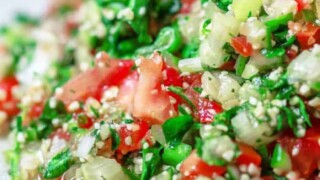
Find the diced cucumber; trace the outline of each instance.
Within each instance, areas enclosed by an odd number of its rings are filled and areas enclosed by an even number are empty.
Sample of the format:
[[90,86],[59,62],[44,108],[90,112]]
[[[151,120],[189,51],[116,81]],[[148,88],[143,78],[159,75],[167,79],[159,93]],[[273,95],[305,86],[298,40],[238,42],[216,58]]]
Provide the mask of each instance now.
[[257,16],[259,13],[262,6],[262,0],[253,0],[249,2],[246,0],[233,0],[232,7],[236,18],[241,21],[244,21],[248,19],[248,17],[253,16]]

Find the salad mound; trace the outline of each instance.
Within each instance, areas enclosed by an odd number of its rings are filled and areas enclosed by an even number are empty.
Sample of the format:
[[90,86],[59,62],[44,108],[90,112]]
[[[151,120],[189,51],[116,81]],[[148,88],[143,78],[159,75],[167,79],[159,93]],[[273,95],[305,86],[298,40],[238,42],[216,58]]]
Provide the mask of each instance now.
[[10,168],[7,177],[15,180],[48,179],[75,179],[94,180],[105,179],[180,180],[205,179],[247,180],[251,179],[274,180],[318,179],[320,174],[320,20],[320,2],[315,0],[115,0],[60,0],[51,2],[51,7],[45,17],[39,19],[23,14],[18,14],[15,22],[0,29],[0,134],[7,134],[14,146],[4,154]]

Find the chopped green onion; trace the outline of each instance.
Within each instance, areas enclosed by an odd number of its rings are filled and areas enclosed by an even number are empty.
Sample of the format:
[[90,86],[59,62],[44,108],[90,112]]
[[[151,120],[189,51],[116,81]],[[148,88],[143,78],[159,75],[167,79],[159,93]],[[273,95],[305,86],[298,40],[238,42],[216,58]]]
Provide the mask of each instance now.
[[245,66],[247,62],[249,59],[249,57],[245,57],[240,55],[237,59],[236,62],[235,66],[236,74],[239,76],[241,76],[245,68]]
[[74,161],[71,150],[70,149],[66,149],[62,151],[54,156],[48,163],[44,170],[44,178],[50,178],[50,179],[59,177],[74,164]]
[[271,160],[271,167],[277,169],[281,170],[282,171],[290,171],[292,167],[290,156],[288,154],[281,146],[280,144],[277,144],[274,149],[274,151]]
[[173,142],[173,143],[181,141],[184,135],[192,126],[194,122],[192,116],[188,115],[182,115],[184,116],[180,116],[169,119],[162,125],[163,132],[166,140],[168,143]]
[[169,146],[165,147],[164,150],[162,157],[163,160],[165,164],[172,165],[170,166],[175,166],[180,163],[185,159],[188,157],[192,150],[192,148],[190,145],[182,143],[179,144],[173,147]]
[[116,150],[120,144],[120,137],[116,131],[116,130],[110,127],[110,129],[109,127],[111,135],[112,141],[112,150]]

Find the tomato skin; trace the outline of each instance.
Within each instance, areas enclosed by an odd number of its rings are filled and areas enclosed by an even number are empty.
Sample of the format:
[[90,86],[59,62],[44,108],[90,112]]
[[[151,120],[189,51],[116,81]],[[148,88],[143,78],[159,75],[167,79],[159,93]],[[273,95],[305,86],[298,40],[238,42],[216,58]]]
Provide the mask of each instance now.
[[[140,122],[135,122],[131,124],[127,124],[121,125],[119,132],[120,140],[120,144],[117,150],[121,152],[121,154],[126,154],[129,152],[130,152],[141,149],[142,145],[142,140],[146,135],[149,130],[149,126],[147,123],[143,121],[138,121]],[[131,143],[129,144],[127,144],[125,139],[128,137],[131,138]],[[133,129],[136,127],[137,127],[137,129]],[[127,128],[130,127],[132,128]]]
[[236,37],[232,38],[231,42],[231,46],[235,49],[236,52],[245,57],[248,57],[252,55],[253,51],[252,45],[248,42],[246,37],[244,36],[238,36],[240,37]]
[[320,42],[320,27],[315,25],[311,23],[308,23],[302,27],[302,30],[296,33],[297,39],[299,43],[302,50],[305,50],[310,48],[314,46],[313,45]]
[[211,101],[205,98],[201,97],[199,93],[194,90],[194,88],[199,87],[201,87],[201,76],[197,75],[194,77],[193,81],[189,88],[187,89],[185,93],[188,97],[193,103],[196,107],[196,111],[194,111],[193,115],[202,123],[209,123],[213,122],[214,118],[214,117],[217,113],[221,113],[223,111],[222,106],[218,103],[214,101]]
[[8,76],[10,77],[6,77],[0,80],[0,90],[2,90],[6,95],[6,97],[2,100],[0,100],[0,111],[2,111],[6,112],[9,116],[13,116],[19,113],[19,109],[17,105],[19,102],[18,100],[13,97],[12,90],[13,87],[19,85],[19,83],[17,79],[13,76]]
[[262,161],[262,159],[260,155],[251,147],[248,145],[242,143],[238,143],[241,154],[240,155],[237,159],[236,162],[238,165],[243,165],[243,164],[248,166],[249,165],[252,163],[257,166],[260,166]]
[[180,10],[180,14],[187,14],[191,12],[191,10],[192,6],[195,1],[196,0],[181,0],[182,6]]
[[151,124],[161,124],[168,119],[176,115],[176,111],[170,101],[170,97],[168,91],[164,88],[163,81],[163,76],[162,71],[164,62],[161,56],[157,53],[155,53],[150,60],[142,59],[140,66],[140,74],[134,99],[133,112],[133,116],[137,118],[145,121]]
[[189,156],[188,158],[183,161],[181,167],[180,166],[180,171],[182,175],[182,179],[185,180],[192,180],[196,179],[197,176],[205,176],[211,178],[212,178],[214,174],[219,175],[223,175],[226,171],[225,167],[219,166],[213,166],[209,165],[205,162],[197,155],[196,151],[193,151]]
[[[98,66],[94,68],[82,73],[68,81],[63,87],[63,93],[58,95],[57,94],[57,99],[63,102],[67,105],[74,101],[80,101],[84,102],[88,97],[93,97],[98,99],[99,93],[101,89],[105,86],[110,86],[119,85],[121,81],[129,75],[134,64],[133,60],[113,60],[109,58],[105,60],[106,64],[103,68]],[[102,56],[99,58],[103,57],[107,58],[109,56]]]
[[[290,155],[293,167],[293,170],[299,172],[301,177],[309,177],[313,172],[313,171],[317,169],[317,165],[320,161],[320,146],[318,142],[319,142],[320,136],[319,128],[315,127],[311,127],[313,128],[308,129],[305,136],[302,138],[296,138],[291,134],[287,134],[279,138],[278,141],[281,144],[282,148],[283,146],[289,155]],[[299,151],[297,155],[292,155],[292,151],[294,147],[295,148]]]

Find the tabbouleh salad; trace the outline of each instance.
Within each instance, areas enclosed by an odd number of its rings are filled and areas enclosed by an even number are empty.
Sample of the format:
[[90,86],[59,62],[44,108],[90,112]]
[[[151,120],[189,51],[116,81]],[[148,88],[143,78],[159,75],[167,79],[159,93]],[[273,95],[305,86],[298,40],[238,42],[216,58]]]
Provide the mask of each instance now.
[[4,153],[10,169],[8,173],[13,180],[53,179],[110,180],[140,179],[145,180],[205,180],[210,179],[225,180],[281,180],[320,179],[320,44],[320,0],[315,0],[54,0],[45,17],[39,19],[23,14],[18,14],[15,22],[0,29],[0,134],[9,134],[8,138],[14,142],[12,149]]

